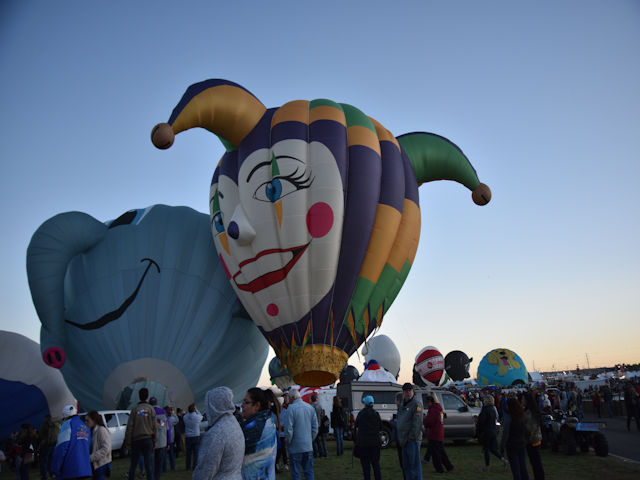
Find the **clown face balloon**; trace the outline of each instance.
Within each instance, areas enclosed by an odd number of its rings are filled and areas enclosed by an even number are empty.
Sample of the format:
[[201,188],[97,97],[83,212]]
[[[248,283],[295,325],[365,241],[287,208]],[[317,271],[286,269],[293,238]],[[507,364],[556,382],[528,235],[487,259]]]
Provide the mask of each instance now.
[[473,168],[459,149],[447,140],[431,134],[410,134],[396,139],[388,130],[353,106],[327,100],[293,101],[269,110],[242,86],[223,80],[209,80],[189,87],[166,124],[158,124],[152,131],[152,142],[160,149],[171,147],[175,134],[198,125],[216,134],[228,150],[213,173],[209,201],[215,247],[227,275],[241,302],[298,384],[315,386],[333,383],[352,353],[379,325],[407,277],[418,246],[420,223],[417,184],[443,178],[458,180],[474,192],[472,198],[479,204],[486,204],[491,196],[488,187],[480,183]]

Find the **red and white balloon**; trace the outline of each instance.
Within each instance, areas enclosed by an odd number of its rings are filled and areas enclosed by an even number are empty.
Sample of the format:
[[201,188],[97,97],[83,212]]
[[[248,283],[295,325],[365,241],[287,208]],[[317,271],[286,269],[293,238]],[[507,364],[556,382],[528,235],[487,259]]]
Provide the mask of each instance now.
[[423,380],[428,384],[438,386],[443,377],[445,367],[443,354],[435,347],[431,346],[427,346],[420,351],[416,357],[415,362],[415,368]]

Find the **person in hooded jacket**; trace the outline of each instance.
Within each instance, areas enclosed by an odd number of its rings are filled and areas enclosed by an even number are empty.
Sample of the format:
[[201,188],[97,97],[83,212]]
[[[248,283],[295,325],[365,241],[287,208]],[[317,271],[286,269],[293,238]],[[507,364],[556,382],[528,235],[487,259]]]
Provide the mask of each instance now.
[[441,405],[435,401],[433,396],[428,395],[425,400],[428,411],[423,421],[423,424],[428,442],[428,448],[430,452],[435,470],[439,473],[444,473],[443,464],[447,472],[451,472],[454,468],[448,457],[443,445],[444,437],[443,410]]
[[90,449],[91,433],[88,427],[77,415],[77,411],[75,405],[68,405],[63,410],[62,416],[64,420],[58,435],[58,440],[53,455],[51,467],[52,474],[59,480],[69,479],[92,478],[92,470],[90,458]]
[[91,452],[90,458],[93,471],[93,480],[103,480],[110,475],[111,464],[112,460],[112,446],[110,433],[105,426],[101,415],[96,411],[92,411],[87,414],[85,421],[87,425],[92,431]]
[[369,480],[371,467],[373,468],[374,476],[375,480],[381,480],[380,459],[380,441],[379,434],[382,429],[382,423],[379,413],[373,407],[374,403],[374,399],[370,394],[362,398],[362,403],[366,406],[358,414],[355,421],[356,431],[356,444],[358,448],[364,477],[365,480]]
[[209,424],[209,428],[202,440],[197,465],[193,472],[192,480],[242,480],[241,474],[245,448],[245,439],[241,428],[234,415],[233,393],[228,387],[217,387],[207,392],[205,397],[206,413]]
[[484,460],[484,464],[483,471],[488,471],[490,463],[490,454],[494,455],[503,462],[505,469],[508,467],[507,461],[504,457],[498,450],[497,436],[498,430],[497,425],[498,413],[494,403],[495,401],[493,396],[487,394],[482,401],[483,406],[477,420],[477,435],[478,441],[483,448]]

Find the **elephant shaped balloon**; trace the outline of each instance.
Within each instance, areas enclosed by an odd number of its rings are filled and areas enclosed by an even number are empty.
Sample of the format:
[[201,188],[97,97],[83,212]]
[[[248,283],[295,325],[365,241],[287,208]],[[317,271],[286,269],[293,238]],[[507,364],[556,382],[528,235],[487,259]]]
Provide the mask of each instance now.
[[418,247],[420,228],[418,185],[434,180],[452,179],[471,189],[473,199],[479,206],[490,202],[491,190],[480,182],[468,159],[456,145],[441,136],[427,133],[412,133],[395,138],[384,126],[355,107],[325,99],[291,101],[278,108],[266,108],[251,92],[227,80],[209,80],[189,86],[167,122],[155,126],[151,134],[152,144],[161,149],[170,148],[177,133],[197,126],[216,134],[227,150],[213,173],[209,198],[212,231],[220,261],[239,298],[297,384],[312,386],[328,385],[335,381],[350,356],[381,323],[407,277]]
[[45,363],[60,369],[69,387],[84,409],[128,408],[131,400],[137,402],[136,390],[145,385],[159,401],[186,406],[195,401],[202,404],[206,390],[223,384],[233,389],[239,399],[247,388],[255,386],[266,358],[268,346],[241,306],[216,255],[211,236],[208,216],[186,207],[155,206],[128,211],[113,221],[104,223],[84,213],[70,212],[57,215],[44,222],[33,235],[27,251],[27,272],[32,298],[41,322],[41,346]]

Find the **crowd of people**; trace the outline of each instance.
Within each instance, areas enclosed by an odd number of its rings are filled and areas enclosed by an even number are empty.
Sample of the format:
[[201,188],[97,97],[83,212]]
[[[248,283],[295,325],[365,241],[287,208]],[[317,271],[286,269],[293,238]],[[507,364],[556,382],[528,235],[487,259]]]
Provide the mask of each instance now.
[[[344,454],[344,434],[351,427],[354,435],[353,455],[360,460],[364,479],[381,480],[379,432],[383,430],[382,420],[374,407],[374,398],[367,394],[362,400],[363,406],[355,419],[351,418],[340,397],[335,396],[330,417],[319,404],[317,394],[311,394],[310,403],[303,402],[297,389],[284,392],[280,400],[271,389],[250,388],[239,405],[233,404],[233,392],[225,386],[208,391],[205,398],[207,429],[201,432],[203,416],[192,403],[185,412],[168,406],[161,408],[145,387],[139,391],[139,403],[131,410],[126,428],[123,447],[131,453],[128,480],[134,480],[137,468],[149,480],[158,480],[167,469],[175,470],[175,458],[184,453],[186,470],[192,470],[193,480],[232,479],[244,480],[275,479],[276,473],[288,469],[293,479],[314,479],[314,460],[329,456],[326,439],[331,427],[334,433],[337,457]],[[470,405],[481,407],[477,422],[477,438],[482,450],[483,471],[489,471],[491,455],[497,458],[503,468],[510,469],[514,480],[529,480],[527,457],[535,480],[542,480],[545,476],[540,454],[542,439],[541,414],[563,409],[582,419],[584,400],[589,399],[597,416],[613,414],[613,395],[624,400],[629,430],[633,419],[640,432],[640,383],[626,381],[582,391],[571,383],[548,389],[540,387],[504,390],[492,388],[469,391],[455,391]],[[72,404],[62,411],[63,422],[60,426],[48,415],[39,431],[26,424],[1,446],[20,480],[28,480],[30,469],[38,458],[41,480],[90,478],[102,480],[111,475],[111,438],[100,413],[92,410],[82,420]],[[444,448],[444,411],[434,395],[426,395],[424,409],[411,383],[406,383],[396,397],[397,412],[392,421],[392,433],[403,478],[409,480],[422,479],[422,464],[430,461],[438,474],[455,470]],[[423,435],[426,440],[426,453],[421,457]]]

